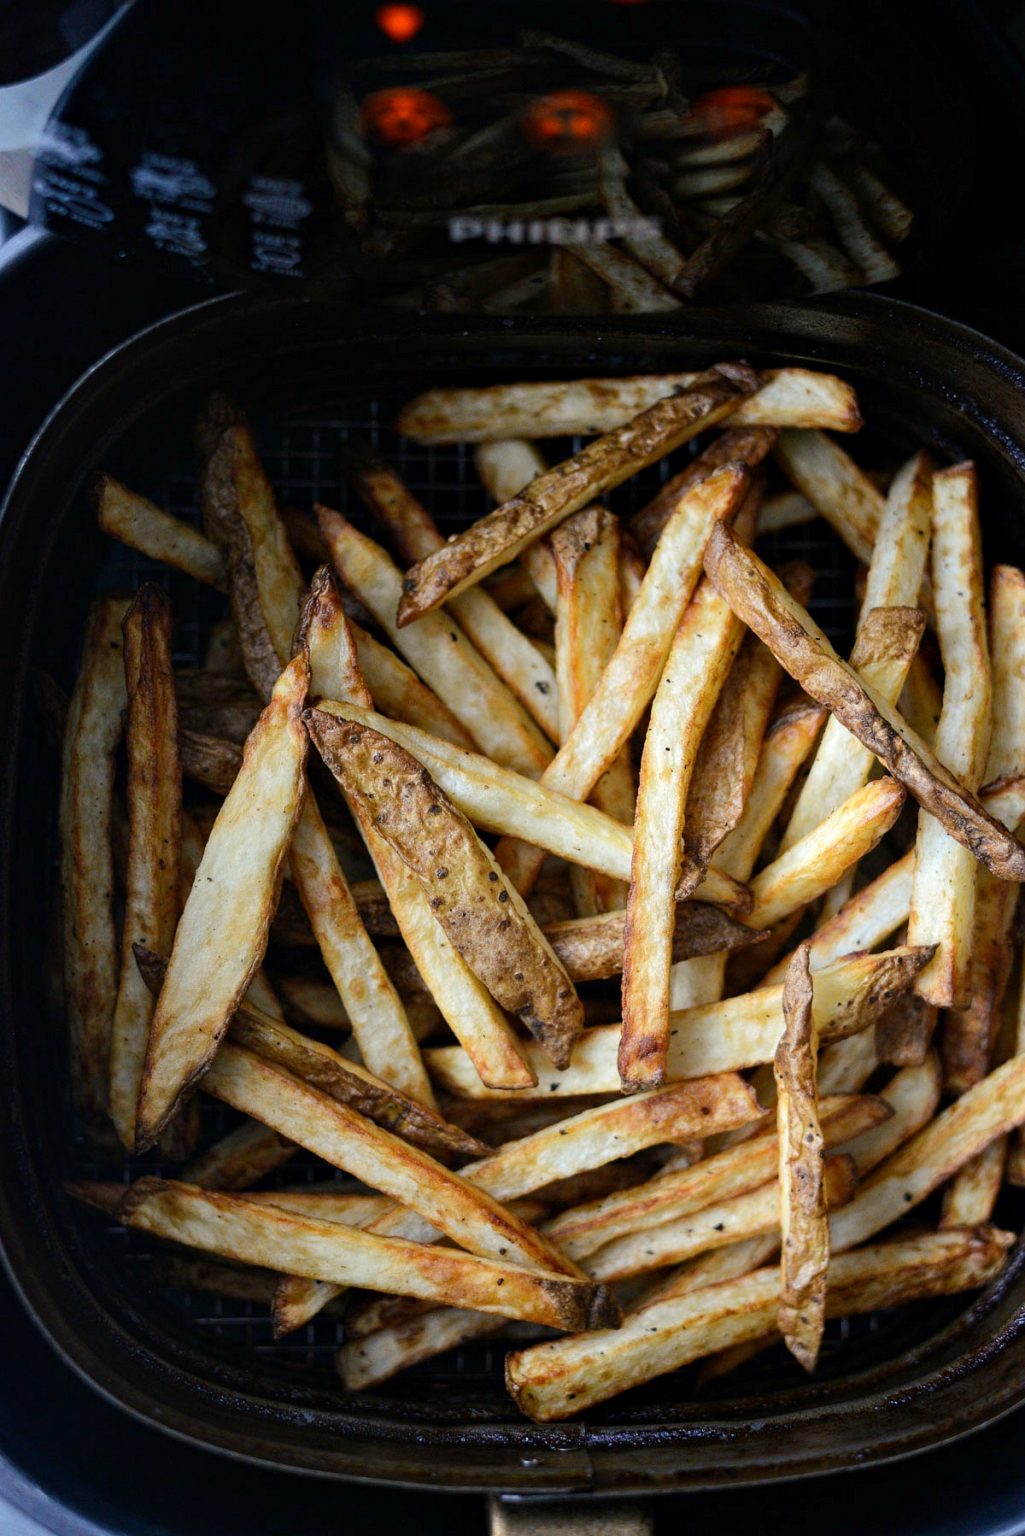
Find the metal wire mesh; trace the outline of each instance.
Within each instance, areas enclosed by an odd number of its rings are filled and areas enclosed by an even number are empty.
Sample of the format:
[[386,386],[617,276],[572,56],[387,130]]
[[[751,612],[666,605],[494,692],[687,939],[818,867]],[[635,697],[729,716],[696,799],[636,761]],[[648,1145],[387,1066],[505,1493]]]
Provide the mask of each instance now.
[[[491,504],[475,473],[472,448],[462,445],[427,447],[397,438],[387,427],[399,402],[378,399],[354,405],[338,401],[316,415],[253,422],[263,459],[282,502],[305,510],[318,500],[345,511],[358,524],[374,532],[356,498],[351,497],[338,469],[337,451],[340,441],[362,437],[386,455],[447,534],[485,513]],[[134,1288],[153,1290],[155,1306],[170,1303],[182,1316],[183,1325],[244,1355],[255,1351],[276,1368],[309,1367],[326,1375],[343,1333],[341,1318],[323,1313],[287,1340],[274,1343],[265,1306],[181,1289],[155,1289],[150,1278],[154,1249],[144,1236],[110,1224],[106,1236],[130,1271]],[[100,590],[134,590],[143,580],[158,580],[170,594],[176,613],[175,664],[183,668],[201,665],[212,624],[227,611],[224,598],[191,579],[113,544],[98,577]],[[842,651],[849,647],[854,617],[854,561],[823,522],[814,522],[775,534],[760,545],[769,560],[804,558],[817,572],[811,612]],[[951,1303],[939,1309],[918,1308],[909,1329],[907,1312],[829,1323],[823,1351],[824,1373],[837,1374],[860,1362],[864,1343],[874,1334],[904,1346],[951,1315]],[[443,1391],[447,1382],[501,1386],[503,1343],[481,1340],[403,1374],[388,1392]],[[176,515],[198,522],[197,484],[186,462],[153,466],[151,481],[133,486]],[[129,1163],[97,1161],[81,1139],[75,1148],[75,1177],[129,1182],[145,1173],[174,1176],[175,1168],[153,1153]],[[614,492],[609,503],[624,515],[638,510],[679,466],[678,460],[660,463]],[[771,1388],[777,1378],[792,1387],[796,1369],[788,1362],[781,1377],[779,1350],[728,1378],[723,1391]],[[309,1155],[300,1154],[262,1185],[278,1187],[325,1180],[333,1171]],[[212,1144],[238,1123],[241,1117],[212,1100],[203,1099],[201,1148]],[[564,440],[541,445],[553,460],[581,444]],[[655,1403],[675,1388],[662,1382],[652,1388]]]

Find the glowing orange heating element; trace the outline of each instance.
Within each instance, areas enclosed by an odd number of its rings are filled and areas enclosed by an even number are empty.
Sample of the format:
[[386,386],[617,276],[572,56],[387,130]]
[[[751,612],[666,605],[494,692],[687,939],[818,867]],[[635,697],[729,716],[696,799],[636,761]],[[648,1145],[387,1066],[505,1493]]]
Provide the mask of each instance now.
[[578,154],[597,148],[609,138],[613,125],[612,112],[602,100],[584,91],[573,89],[564,89],[549,94],[532,103],[525,112],[522,121],[524,133],[534,147],[551,153]]
[[410,145],[421,141],[434,131],[451,123],[451,114],[445,104],[430,92],[411,87],[395,87],[381,90],[365,98],[362,107],[362,120],[365,133],[382,143],[397,146]]
[[400,44],[410,41],[423,27],[425,19],[424,12],[419,6],[411,4],[383,4],[377,9],[376,16],[377,26],[394,42]]
[[693,102],[693,115],[702,120],[702,126],[707,133],[722,138],[757,127],[763,117],[773,110],[776,104],[770,93],[758,87],[745,85],[726,86],[707,92]]

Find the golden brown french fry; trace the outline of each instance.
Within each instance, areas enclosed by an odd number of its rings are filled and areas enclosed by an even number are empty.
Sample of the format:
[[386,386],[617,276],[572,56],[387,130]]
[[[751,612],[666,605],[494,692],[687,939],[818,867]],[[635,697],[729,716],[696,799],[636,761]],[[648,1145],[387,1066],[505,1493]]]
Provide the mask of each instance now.
[[[551,1219],[543,1229],[566,1256],[580,1261],[614,1239],[656,1227],[750,1192],[771,1181],[778,1168],[779,1154],[777,1136],[760,1133],[709,1156],[684,1169],[660,1172],[645,1182],[571,1208]],[[819,1104],[825,1145],[831,1149],[851,1142],[890,1117],[891,1111],[884,1099],[852,1095],[826,1098]]]
[[300,655],[286,668],[247,743],[242,769],[220,810],[178,927],[165,981],[154,1012],[143,1073],[137,1120],[137,1146],[150,1146],[168,1120],[182,1094],[207,1069],[234,1010],[262,960],[279,887],[283,859],[302,804],[306,736],[301,719],[308,683],[308,661]]
[[394,718],[432,733],[457,746],[473,750],[477,744],[476,738],[456,717],[452,710],[392,651],[376,640],[357,624],[349,620],[360,668],[375,706]]
[[936,732],[942,707],[942,691],[926,658],[919,654],[913,658],[899,702],[900,711],[911,727],[930,747],[934,746]]
[[[622,637],[592,697],[542,778],[545,785],[573,799],[584,800],[621,750],[653,696],[677,628],[698,579],[702,549],[716,520],[731,515],[745,495],[749,478],[743,467],[727,465],[684,493],[657,546],[637,600],[625,624]],[[521,894],[529,892],[545,855],[525,845],[502,842],[495,854]]]
[[448,542],[443,549],[412,567],[403,579],[398,624],[405,627],[469,585],[479,581],[571,514],[729,414],[758,384],[750,369],[732,366],[725,371],[715,368],[669,399],[661,399],[624,426],[614,429],[567,461],[541,475],[514,498]]
[[[991,729],[991,680],[983,594],[983,573],[974,466],[966,463],[937,473],[933,482],[933,538],[932,569],[937,629],[944,666],[943,703],[934,746],[937,757],[970,793],[978,790],[984,773]],[[936,943],[937,953],[916,982],[916,992],[928,1002],[943,1007],[962,1006],[967,1000],[976,890],[976,863],[972,849],[950,835],[952,829],[925,812],[919,816],[909,923],[911,941]]]
[[777,1091],[778,1164],[781,1241],[780,1298],[777,1323],[788,1349],[807,1371],[815,1369],[825,1321],[826,1279],[829,1266],[829,1234],[823,1148],[816,1083],[817,1037],[813,1015],[813,986],[807,942],[799,946],[787,969],[783,993],[784,1033],[775,1055],[774,1068]]
[[131,1186],[117,1213],[124,1225],[229,1258],[342,1283],[349,1283],[442,1301],[456,1298],[473,1308],[576,1329],[615,1318],[615,1305],[602,1289],[563,1276],[451,1250],[377,1238],[338,1222],[317,1221],[235,1195],[203,1190],[173,1181],[145,1178]]
[[886,1085],[881,1094],[882,1101],[893,1111],[888,1118],[842,1145],[840,1149],[852,1157],[861,1177],[872,1170],[932,1119],[940,1101],[942,1084],[938,1061],[934,1052],[929,1052],[920,1064],[904,1068],[895,1074]]
[[876,1027],[876,1045],[880,1061],[897,1066],[910,1066],[919,1064],[925,1060],[936,1029],[938,1009],[912,992],[899,999],[880,1020]]
[[[308,793],[288,851],[292,877],[308,916],[322,956],[344,1006],[363,1061],[370,1071],[429,1108],[434,1108],[433,1093],[402,1002],[368,935],[312,794]],[[308,650],[313,688],[338,676],[338,648],[350,646],[344,612],[329,572],[323,566],[315,575],[299,622],[298,637]]]
[[[678,627],[654,700],[641,763],[624,951],[623,980],[623,1024],[618,1056],[620,1076],[626,1089],[653,1085],[665,1079],[670,1027],[670,977],[676,894],[683,864],[683,836],[687,794],[701,738],[742,639],[742,626],[709,582],[700,586]],[[698,870],[684,873],[684,896],[696,883]]]
[[743,463],[751,470],[762,462],[773,446],[777,435],[773,430],[765,428],[733,429],[725,430],[711,441],[708,446],[665,484],[653,500],[630,520],[630,530],[642,550],[649,555],[683,492],[709,475],[715,469],[727,463]]
[[831,1218],[831,1243],[836,1252],[864,1241],[907,1212],[993,1141],[1025,1121],[1025,1057],[1015,1057],[997,1069],[955,1101],[877,1168],[846,1209]]
[[154,1285],[203,1292],[233,1300],[251,1302],[268,1307],[272,1304],[279,1276],[269,1269],[199,1258],[189,1254],[169,1252],[155,1256],[150,1271]]
[[637,259],[616,247],[604,242],[590,242],[586,244],[573,244],[566,247],[570,254],[605,284],[609,292],[613,313],[646,313],[679,310],[682,301],[672,293]]
[[862,215],[857,198],[847,183],[831,167],[820,161],[812,169],[809,180],[811,189],[832,217],[842,247],[861,270],[867,283],[889,282],[900,275],[901,268],[868,227]]
[[705,554],[706,570],[742,619],[768,644],[791,675],[832,710],[846,725],[944,826],[1002,879],[1025,880],[1025,849],[958,782],[907,725],[897,711],[868,686],[836,654],[826,637],[760,560],[735,539],[721,522],[712,530]]
[[[420,442],[489,442],[535,436],[596,435],[621,426],[658,401],[692,386],[701,375],[673,374],[431,390],[415,398],[398,414],[396,430]],[[730,425],[812,427],[856,432],[862,424],[853,389],[833,376],[800,369],[783,369],[763,374],[760,390],[739,406]]]
[[[482,482],[494,500],[500,504],[510,501],[533,480],[545,472],[548,466],[533,443],[520,439],[481,443],[475,455],[476,468]],[[541,539],[525,548],[520,554],[519,564],[528,574],[536,590],[551,613],[555,614],[557,598],[555,565],[547,540]]]
[[388,1379],[401,1370],[435,1357],[474,1339],[490,1337],[503,1327],[502,1320],[487,1314],[454,1307],[438,1307],[422,1315],[388,1326],[368,1335],[347,1339],[335,1358],[343,1388],[351,1392],[362,1392]]
[[[557,741],[564,740],[589,701],[621,635],[623,619],[619,577],[621,546],[619,521],[603,507],[591,507],[575,514],[553,532],[551,544],[557,579],[556,640],[556,672],[559,713]],[[628,825],[633,821],[636,786],[628,748],[624,748],[595,786],[590,799],[615,820]],[[587,871],[572,870],[571,878],[578,915],[585,916],[625,907],[627,886]]]
[[[834,962],[844,955],[875,947],[893,934],[907,920],[914,863],[913,852],[893,864],[872,882],[850,899],[836,916],[816,930],[811,939],[810,959],[813,971]],[[763,978],[763,984],[768,985],[782,981],[790,955],[779,961]]]
[[382,547],[358,531],[339,514],[318,505],[318,521],[330,551],[335,573],[370,609],[381,628],[493,759],[529,776],[537,777],[551,758],[551,748],[523,708],[449,615],[434,615],[403,631],[394,622],[402,582],[401,574]]
[[249,1119],[225,1136],[206,1151],[191,1159],[182,1170],[182,1178],[186,1182],[204,1187],[228,1190],[244,1189],[284,1165],[299,1151],[297,1144],[257,1121]]
[[750,885],[754,897],[750,921],[757,927],[769,927],[823,893],[875,845],[895,823],[904,805],[907,791],[894,779],[884,776],[859,788],[816,827],[756,875]]
[[821,431],[786,431],[781,434],[775,449],[776,458],[787,477],[798,491],[805,496],[862,563],[869,565],[884,507],[883,496],[843,449]]
[[94,483],[93,492],[99,526],[102,531],[137,551],[194,576],[204,583],[223,589],[226,585],[226,570],[220,551],[199,530],[167,513],[111,476],[100,473]]
[[[605,1283],[617,1282],[687,1260],[701,1253],[778,1230],[781,1218],[781,1190],[776,1179],[747,1193],[710,1205],[688,1215],[640,1232],[632,1232],[605,1245],[584,1260],[585,1272]],[[856,1172],[851,1158],[837,1154],[826,1159],[823,1175],[825,1205],[835,1208],[849,1201],[856,1184]]]
[[126,699],[121,625],[127,603],[109,597],[95,603],[90,613],[79,675],[70,700],[63,744],[60,817],[65,1003],[68,1017],[71,1081],[76,1104],[91,1130],[99,1130],[108,1108],[111,1031],[118,986],[117,949],[113,910],[114,873],[111,843],[116,749],[122,733],[122,713]]
[[[618,1393],[715,1351],[761,1336],[773,1327],[780,1286],[779,1269],[770,1268],[644,1307],[627,1318],[618,1330],[544,1343],[506,1357],[506,1385],[520,1408],[540,1423],[570,1417]],[[924,1234],[833,1257],[828,1277],[827,1316],[842,1316],[982,1286],[997,1276],[1005,1261],[1009,1235],[986,1228]]]
[[[498,607],[489,593],[482,589],[464,592],[448,604],[467,636],[505,684],[552,741],[560,740],[558,700],[555,674],[549,663]],[[352,484],[388,534],[400,558],[406,562],[422,559],[445,544],[445,540],[427,511],[388,465],[369,451],[347,443],[342,462]]]
[[[774,986],[672,1015],[667,1078],[673,1080],[743,1069],[771,1061],[782,1030],[782,989]],[[815,980],[815,1013],[821,1039],[836,1039],[869,1027],[894,998],[907,989],[930,953],[903,947],[873,955],[855,955],[817,972]],[[533,1044],[525,1051],[538,1076],[537,1086],[520,1091],[523,1098],[546,1098],[555,1091],[564,1094],[615,1093],[619,1086],[617,1059],[620,1025],[591,1026],[576,1042],[570,1067],[562,1073],[553,1071]],[[483,1087],[469,1058],[458,1048],[442,1047],[426,1051],[427,1065],[439,1087],[460,1098],[486,1098],[493,1092]],[[511,1091],[497,1090],[503,1098]]]
[[943,1208],[940,1223],[941,1228],[958,1228],[975,1225],[989,1220],[1003,1184],[1008,1147],[1008,1136],[996,1137],[978,1156],[963,1166],[944,1194]]
[[129,819],[129,840],[119,982],[111,1032],[109,1112],[121,1142],[128,1150],[134,1150],[136,1111],[154,1001],[135,964],[133,943],[141,943],[169,954],[180,910],[181,772],[177,748],[177,710],[170,648],[173,617],[169,601],[157,585],[146,583],[123,619],[124,663],[128,705],[126,736],[128,765],[126,793]]
[[363,801],[375,827],[422,884],[434,914],[454,946],[502,1007],[519,1016],[558,1065],[566,1066],[572,1040],[582,1027],[584,1014],[571,982],[516,892],[506,882],[490,854],[461,813],[455,810],[419,762],[385,735],[352,721],[342,721],[320,710],[309,711],[306,723],[319,752],[351,800]]
[[[604,980],[622,973],[626,915],[620,911],[602,914],[596,917],[544,924],[542,931],[573,982]],[[721,909],[699,902],[677,903],[675,928],[672,941],[673,963],[715,955],[757,942],[763,934],[736,921]]]
[[398,1200],[459,1245],[476,1252],[501,1256],[503,1249],[517,1262],[540,1268],[550,1267],[551,1247],[545,1240],[485,1193],[441,1165],[426,1151],[410,1144],[272,1062],[234,1043],[223,1044],[204,1082],[204,1088],[219,1099],[254,1116],[362,1182]]

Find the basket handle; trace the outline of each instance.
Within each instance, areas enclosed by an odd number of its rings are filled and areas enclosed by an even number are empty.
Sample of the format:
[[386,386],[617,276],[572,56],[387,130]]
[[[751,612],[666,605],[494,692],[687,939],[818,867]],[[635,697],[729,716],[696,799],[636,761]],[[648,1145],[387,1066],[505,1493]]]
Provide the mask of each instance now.
[[653,1536],[652,1509],[650,1501],[639,1499],[630,1500],[591,1498],[568,1501],[530,1496],[523,1498],[494,1496],[489,1499],[489,1536]]

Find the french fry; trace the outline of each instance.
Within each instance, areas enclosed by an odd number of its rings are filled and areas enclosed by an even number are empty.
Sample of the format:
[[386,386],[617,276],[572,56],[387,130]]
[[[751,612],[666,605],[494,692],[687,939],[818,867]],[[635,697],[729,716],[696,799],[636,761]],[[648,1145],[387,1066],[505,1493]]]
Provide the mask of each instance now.
[[376,640],[357,624],[349,620],[361,671],[375,706],[396,719],[432,733],[459,747],[472,750],[478,745],[475,736],[467,730],[443,701],[393,652]]
[[899,702],[900,711],[911,727],[930,747],[934,747],[936,731],[942,707],[942,692],[930,665],[924,656],[918,654],[913,658]]
[[[433,1094],[405,1009],[381,960],[368,935],[312,794],[308,793],[293,835],[289,858],[293,878],[326,965],[342,1001],[363,1060],[369,1070],[429,1108],[434,1108]],[[350,644],[344,614],[328,570],[321,568],[315,576],[299,623],[298,636],[309,652],[312,686],[333,681],[339,672],[337,650]]]
[[108,1106],[112,1024],[118,989],[118,961],[113,909],[114,874],[111,842],[116,750],[122,733],[122,713],[126,699],[121,625],[127,604],[117,598],[100,599],[91,609],[79,675],[70,700],[63,742],[60,818],[65,1003],[68,1018],[71,1082],[76,1105],[93,1132],[101,1128]]
[[[749,1192],[637,1233],[630,1233],[603,1246],[587,1258],[583,1267],[592,1277],[610,1284],[684,1261],[700,1253],[775,1231],[781,1223],[781,1186],[773,1180]],[[826,1159],[823,1176],[825,1205],[835,1208],[849,1201],[857,1180],[852,1160],[840,1154]]]
[[376,1238],[341,1223],[317,1221],[248,1200],[243,1196],[205,1191],[180,1183],[147,1178],[135,1182],[122,1202],[118,1215],[125,1226],[247,1263],[305,1273],[311,1278],[353,1284],[441,1301],[457,1298],[474,1308],[570,1328],[587,1327],[615,1315],[614,1305],[603,1289],[562,1276],[446,1249]]
[[180,912],[181,772],[177,748],[177,711],[170,650],[173,618],[169,602],[156,585],[143,585],[123,621],[124,662],[128,707],[127,726],[129,842],[119,981],[112,1026],[109,1078],[109,1112],[121,1142],[128,1150],[134,1150],[136,1111],[154,1001],[135,964],[133,943],[142,943],[168,954]]
[[401,1370],[435,1357],[474,1339],[491,1337],[503,1327],[502,1320],[487,1314],[454,1307],[437,1307],[422,1315],[388,1326],[368,1335],[350,1339],[348,1335],[336,1358],[336,1363],[343,1387],[350,1392],[362,1392],[387,1380]]
[[570,254],[606,285],[610,293],[612,310],[616,313],[644,313],[674,311],[681,307],[681,300],[664,286],[641,262],[614,246],[603,242],[591,242],[566,246]]
[[717,523],[706,547],[705,562],[709,575],[741,617],[767,643],[790,674],[831,709],[933,816],[1002,879],[1025,880],[1025,849],[959,783],[905,723],[899,713],[842,662],[820,630],[759,559],[735,540],[727,527]]
[[[686,373],[617,378],[437,389],[422,394],[405,406],[396,420],[396,430],[420,443],[491,443],[506,439],[529,439],[535,436],[596,435],[617,429],[660,400],[692,387],[699,375]],[[730,426],[811,427],[847,432],[856,431],[863,425],[852,388],[833,376],[799,369],[783,369],[763,375],[761,388],[734,411]]]
[[884,497],[841,447],[820,431],[783,431],[776,445],[775,457],[791,483],[816,509],[863,564],[870,565],[872,552],[884,508]]
[[[702,734],[743,638],[741,625],[710,583],[702,584],[684,615],[667,658],[654,700],[642,759],[634,836],[633,860],[627,912],[623,973],[623,1024],[618,1056],[621,1080],[627,1089],[657,1084],[665,1078],[670,1026],[670,977],[676,894],[683,863],[683,836],[687,794]],[[686,871],[682,896],[696,883],[697,871]]]
[[151,1269],[153,1283],[160,1286],[202,1292],[229,1299],[249,1302],[268,1307],[272,1304],[279,1277],[269,1269],[199,1258],[190,1254],[169,1252],[155,1256]]
[[[771,1181],[777,1171],[779,1156],[776,1135],[757,1134],[679,1171],[661,1171],[649,1180],[600,1199],[577,1205],[550,1220],[543,1229],[565,1255],[579,1261],[616,1238],[647,1230],[746,1194]],[[860,1135],[888,1120],[892,1113],[885,1100],[851,1095],[827,1098],[821,1102],[821,1123],[827,1149],[853,1142]]]
[[753,895],[751,923],[759,927],[769,927],[823,893],[879,841],[896,821],[906,800],[906,789],[895,780],[884,776],[856,791],[816,827],[756,875],[750,885]]
[[726,372],[714,369],[671,398],[659,400],[629,423],[605,435],[570,459],[541,475],[515,497],[447,543],[442,550],[413,566],[403,580],[397,623],[406,626],[469,585],[481,579],[574,512],[726,416],[757,386],[751,370],[741,368]]
[[[672,1014],[667,1079],[674,1080],[744,1069],[771,1061],[782,1030],[782,988],[773,987]],[[868,1028],[901,992],[907,990],[931,952],[902,948],[873,955],[854,955],[816,973],[815,1016],[821,1039],[830,1040]],[[522,1098],[547,1098],[549,1094],[615,1093],[619,1086],[617,1057],[620,1027],[616,1024],[589,1028],[577,1041],[569,1069],[554,1073],[534,1046],[528,1045],[525,1051],[539,1078],[536,1086],[522,1091]],[[427,1064],[439,1088],[460,1098],[485,1098],[491,1091],[483,1087],[468,1057],[459,1048],[441,1047],[426,1051]],[[498,1090],[506,1098],[510,1091]]]
[[940,1223],[941,1228],[961,1228],[978,1224],[989,1220],[1003,1184],[1008,1147],[1008,1136],[996,1137],[977,1157],[964,1165],[945,1192]]
[[[620,532],[618,520],[604,508],[594,507],[576,513],[552,533],[551,547],[557,575],[556,670],[559,713],[557,740],[564,740],[589,701],[622,633],[623,613],[619,586]],[[636,785],[628,748],[624,748],[595,786],[591,798],[594,804],[620,822],[629,825],[633,821]],[[587,872],[571,871],[577,913],[582,917],[626,906],[627,886]]]
[[[574,799],[585,799],[625,744],[655,692],[673,637],[697,582],[701,553],[715,520],[731,515],[747,490],[747,472],[737,466],[727,465],[684,493],[657,546],[635,606],[628,617],[619,644],[586,708],[541,779],[547,786]],[[530,891],[544,858],[535,848],[503,842],[495,855],[522,895]]]
[[[212,626],[205,650],[203,666],[206,673],[211,676],[224,676],[235,682],[245,677],[241,650],[233,620],[226,616]],[[143,551],[155,559],[151,549]],[[211,551],[216,552],[216,546],[210,545]]]
[[231,1191],[245,1189],[288,1162],[299,1149],[297,1144],[256,1120],[248,1119],[204,1152],[192,1158],[181,1171],[184,1181],[198,1186]]
[[993,1141],[1025,1121],[1025,1057],[1018,1056],[999,1067],[944,1110],[875,1170],[846,1209],[831,1218],[831,1242],[835,1252],[864,1241],[918,1204]]
[[823,708],[804,696],[782,709],[766,733],[750,790],[738,823],[721,844],[718,853],[718,865],[738,879],[749,879],[763,843],[803,763],[811,751],[827,714]]
[[630,520],[630,530],[641,548],[649,557],[682,492],[706,478],[717,468],[728,463],[743,463],[750,469],[757,467],[771,450],[778,434],[769,428],[728,429],[717,436],[679,472],[668,480],[653,500]]
[[783,994],[784,1033],[775,1055],[781,1243],[780,1298],[777,1323],[789,1350],[807,1371],[815,1370],[824,1326],[829,1249],[828,1205],[816,1082],[817,1038],[813,1015],[813,986],[807,943],[800,945],[788,967]]
[[[599,811],[499,765],[482,756],[457,749],[435,737],[351,703],[322,698],[318,707],[333,718],[373,729],[405,749],[424,766],[452,802],[474,825],[495,833],[534,838],[538,847],[575,863],[598,870],[615,880],[628,879],[633,846],[631,830]],[[742,913],[749,904],[746,890],[713,867],[694,893],[699,898]]]
[[[482,482],[494,500],[500,504],[508,502],[547,469],[547,464],[532,442],[514,438],[503,441],[482,442],[475,455],[475,464]],[[555,614],[557,599],[557,580],[553,557],[545,539],[524,547],[518,562],[527,573],[549,611]]]
[[[1001,1006],[1013,959],[1009,932],[1016,905],[1016,889],[980,870],[977,875],[974,932],[971,936],[966,1006],[946,1015],[941,1039],[947,1091],[957,1093],[981,1078],[988,1069],[999,1026]],[[1018,834],[1025,811],[1025,714],[1020,700],[1025,673],[1025,575],[1010,566],[996,566],[992,572],[990,611],[992,674],[992,733],[983,777],[988,787],[982,797],[986,806],[1013,832]]]
[[[991,729],[991,679],[983,595],[983,574],[974,467],[966,463],[937,473],[933,483],[933,574],[937,627],[944,667],[943,704],[935,741],[936,756],[970,793],[978,790],[985,768]],[[928,1002],[943,1007],[960,1006],[967,1002],[970,956],[975,907],[977,866],[972,849],[950,835],[952,829],[927,813],[919,816],[909,923],[911,941],[936,943],[937,954],[917,980],[915,991]]]
[[[548,737],[556,742],[560,739],[557,685],[553,669],[501,610],[485,590],[465,591],[448,605],[470,640]],[[390,467],[371,453],[350,443],[345,446],[342,462],[352,484],[387,532],[401,559],[408,562],[423,558],[446,543],[426,509],[417,501]]]
[[[435,917],[420,884],[378,832],[360,801],[348,803],[373,859],[391,907],[392,915],[419,971],[451,1028],[470,1054],[484,1082],[498,1086],[526,1086],[536,1080],[504,1015],[449,941]],[[351,625],[334,621],[329,628],[331,651],[317,649],[317,683],[368,709],[372,700],[360,670]]]
[[786,491],[765,497],[759,513],[757,531],[759,535],[765,535],[813,522],[819,515],[816,509],[806,497],[795,491]]
[[346,1033],[350,1032],[350,1023],[336,988],[332,983],[301,975],[276,977],[276,983],[282,995],[288,1017],[326,1029]]
[[491,856],[462,815],[453,808],[419,762],[384,735],[352,721],[344,722],[316,709],[307,716],[308,729],[324,760],[352,800],[362,800],[378,831],[420,881],[436,917],[452,943],[500,1005],[519,1016],[558,1065],[567,1065],[571,1042],[583,1024],[582,1009],[572,985],[514,888],[509,887]]
[[243,767],[218,815],[178,927],[165,981],[155,1008],[143,1072],[137,1119],[137,1147],[150,1146],[171,1116],[183,1092],[202,1075],[212,1059],[233,1012],[262,960],[281,876],[282,862],[302,804],[306,737],[301,718],[308,684],[308,662],[300,655],[285,670],[246,745]]
[[204,1088],[222,1101],[251,1114],[365,1184],[406,1204],[433,1227],[470,1251],[501,1256],[504,1249],[517,1262],[538,1268],[550,1267],[552,1252],[546,1241],[486,1194],[437,1162],[427,1151],[410,1144],[279,1066],[234,1043],[224,1044],[204,1081]]
[[[573,982],[605,980],[622,973],[626,915],[621,911],[602,914],[596,917],[546,924],[541,929]],[[674,962],[714,955],[756,943],[762,935],[758,931],[736,921],[721,909],[701,902],[677,903],[671,954]]]
[[551,758],[551,748],[531,719],[450,616],[436,614],[403,632],[394,621],[402,583],[400,572],[383,549],[353,527],[340,514],[318,506],[318,522],[330,550],[334,570],[343,584],[359,594],[387,635],[494,760],[536,778]]
[[[843,955],[874,948],[892,935],[907,920],[914,864],[913,851],[892,865],[851,899],[834,918],[816,930],[810,941],[810,960],[813,971],[839,960]],[[765,985],[782,982],[789,959],[789,954],[773,966],[763,979]]]
[[192,575],[206,584],[222,589],[226,586],[226,572],[221,552],[199,530],[167,513],[111,476],[100,473],[94,482],[93,493],[99,527],[103,532],[149,557]]
[[868,283],[887,282],[899,276],[901,269],[886,249],[874,236],[862,217],[856,196],[834,169],[819,161],[810,174],[810,187],[829,212],[844,250],[859,265]]
[[[610,218],[625,221],[628,227],[636,227],[636,222],[644,216],[627,189],[628,166],[618,147],[610,146],[599,153],[597,164],[598,193],[603,207]],[[657,230],[649,234],[625,236],[624,244],[639,262],[672,292],[676,292],[676,283],[685,264],[685,257],[666,235]]]
[[[645,1307],[628,1317],[619,1330],[541,1344],[506,1357],[506,1385],[520,1408],[540,1423],[570,1417],[618,1393],[718,1350],[764,1335],[773,1325],[779,1297],[780,1270],[770,1268]],[[1008,1234],[985,1228],[927,1234],[878,1245],[831,1259],[828,1279],[827,1316],[843,1316],[982,1286],[997,1276],[1005,1262]]]

